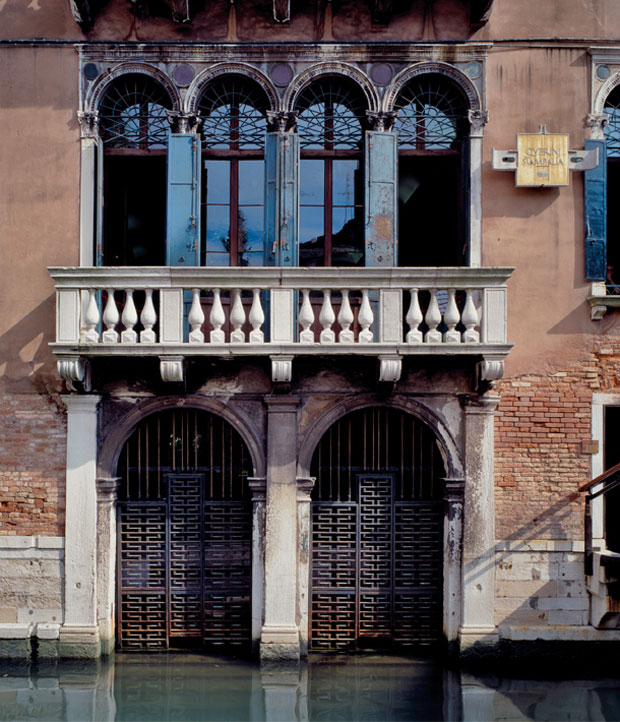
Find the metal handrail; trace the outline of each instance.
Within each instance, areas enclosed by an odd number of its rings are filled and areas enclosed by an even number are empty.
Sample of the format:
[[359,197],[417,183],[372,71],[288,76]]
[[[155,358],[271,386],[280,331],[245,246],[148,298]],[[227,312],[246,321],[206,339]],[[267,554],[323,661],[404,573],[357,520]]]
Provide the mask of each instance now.
[[[585,500],[584,523],[584,572],[587,577],[593,575],[593,551],[592,528],[592,517],[591,504],[592,500],[613,490],[620,487],[620,462],[614,466],[580,487],[578,492],[587,493]],[[601,488],[593,492],[592,489],[600,484],[605,484]]]

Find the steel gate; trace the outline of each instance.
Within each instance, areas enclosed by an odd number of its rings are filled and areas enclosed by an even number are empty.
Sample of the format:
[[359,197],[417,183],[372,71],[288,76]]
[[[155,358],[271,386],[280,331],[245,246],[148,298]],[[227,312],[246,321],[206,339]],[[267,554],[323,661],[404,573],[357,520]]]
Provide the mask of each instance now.
[[[121,486],[117,508],[118,566],[117,643],[121,649],[164,649],[174,646],[226,647],[247,651],[251,640],[251,550],[252,512],[245,481],[249,459],[242,440],[227,423],[210,415],[192,410],[181,410],[159,415],[140,426],[126,444],[124,463],[120,464]],[[186,470],[192,460],[198,466],[196,470]]]
[[[398,412],[381,409],[368,409],[351,415],[337,424],[320,442],[313,465],[317,480],[313,494],[310,649],[330,651],[372,648],[423,648],[440,642],[443,623],[443,505],[439,480],[443,469],[433,435],[419,421]],[[389,472],[378,472],[382,465],[391,467]],[[334,458],[341,463],[332,466]]]

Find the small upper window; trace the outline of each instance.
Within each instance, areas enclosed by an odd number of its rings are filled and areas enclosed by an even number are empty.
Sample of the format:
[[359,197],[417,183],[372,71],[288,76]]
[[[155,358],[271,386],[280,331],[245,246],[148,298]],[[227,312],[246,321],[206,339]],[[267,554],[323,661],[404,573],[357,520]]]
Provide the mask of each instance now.
[[166,147],[169,125],[166,111],[171,108],[170,99],[164,89],[154,80],[144,75],[136,73],[120,76],[111,84],[102,100],[99,108],[101,136],[106,147],[115,148],[129,148],[147,150]]
[[442,75],[433,73],[416,76],[398,96],[395,105],[398,115],[394,126],[399,136],[399,146],[403,149],[433,150],[454,148],[467,132],[467,103],[463,95],[455,85]]

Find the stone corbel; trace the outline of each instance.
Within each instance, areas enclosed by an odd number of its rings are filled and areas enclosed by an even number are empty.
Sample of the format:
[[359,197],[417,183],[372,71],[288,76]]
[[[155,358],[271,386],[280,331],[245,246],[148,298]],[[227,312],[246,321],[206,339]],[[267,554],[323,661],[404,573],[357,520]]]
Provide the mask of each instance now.
[[289,23],[291,14],[290,11],[290,0],[273,0],[273,18],[276,23]]
[[586,118],[586,126],[591,129],[591,139],[604,140],[605,138],[605,128],[609,122],[610,116],[604,112],[599,114],[588,114]]
[[485,110],[468,110],[468,119],[470,123],[470,137],[482,137],[484,127],[487,123],[489,118],[489,113]]
[[169,123],[173,133],[184,134],[191,134],[196,133],[202,120],[199,112],[193,113],[185,113],[178,111],[167,110],[167,114]]
[[297,483],[297,502],[311,502],[311,495],[315,482],[315,477],[297,477],[296,481]]
[[279,132],[283,133],[292,131],[296,131],[297,127],[298,111],[267,111],[268,132]]
[[60,377],[65,380],[68,388],[73,391],[81,390],[90,391],[91,385],[91,380],[90,365],[87,359],[77,356],[69,356],[58,359],[57,364],[57,370]]
[[101,477],[96,480],[97,490],[97,501],[100,506],[109,506],[116,502],[118,488],[120,480],[120,477],[107,478]]
[[382,356],[379,356],[379,382],[395,383],[400,380],[402,369],[402,357],[395,355],[386,355]]
[[252,502],[255,503],[265,502],[266,498],[266,481],[265,477],[248,477],[247,482],[252,494]]
[[77,115],[81,130],[81,139],[99,139],[99,115],[98,111],[88,112],[78,111]]
[[490,389],[494,388],[496,382],[504,376],[504,363],[503,359],[486,358],[476,364],[476,392],[483,393]]
[[292,368],[293,356],[283,355],[270,356],[271,360],[272,376],[272,381],[275,383],[290,383],[292,379]]
[[379,132],[388,132],[392,131],[395,122],[399,111],[366,111],[369,127],[370,125],[371,130]]
[[184,381],[185,357],[181,356],[169,356],[160,358],[160,372],[163,381],[168,382],[181,383]]

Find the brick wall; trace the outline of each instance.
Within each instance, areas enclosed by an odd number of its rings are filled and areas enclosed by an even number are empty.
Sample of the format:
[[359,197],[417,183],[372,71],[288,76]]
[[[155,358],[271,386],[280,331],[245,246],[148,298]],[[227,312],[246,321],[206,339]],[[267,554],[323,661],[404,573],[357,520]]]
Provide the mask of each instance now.
[[64,536],[64,518],[65,496],[64,487],[66,452],[66,421],[62,406],[45,396],[34,394],[7,394],[0,397],[0,535],[52,535]]

